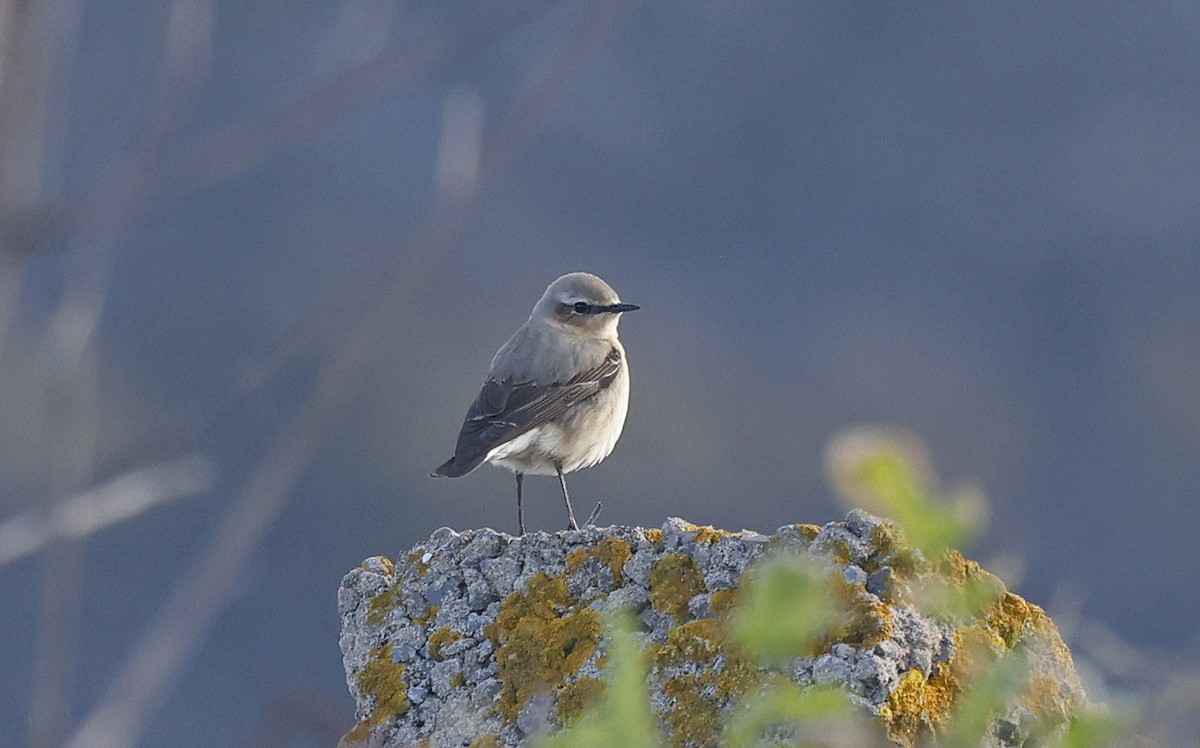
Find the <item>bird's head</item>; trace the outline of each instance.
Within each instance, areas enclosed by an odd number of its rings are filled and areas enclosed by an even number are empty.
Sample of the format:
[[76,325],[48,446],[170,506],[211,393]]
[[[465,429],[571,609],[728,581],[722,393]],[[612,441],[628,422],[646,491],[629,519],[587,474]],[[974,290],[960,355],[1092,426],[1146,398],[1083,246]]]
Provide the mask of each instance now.
[[577,272],[562,276],[551,283],[531,313],[531,320],[551,325],[571,332],[597,337],[614,337],[621,313],[639,309],[637,305],[621,303],[617,294],[604,280],[592,274]]

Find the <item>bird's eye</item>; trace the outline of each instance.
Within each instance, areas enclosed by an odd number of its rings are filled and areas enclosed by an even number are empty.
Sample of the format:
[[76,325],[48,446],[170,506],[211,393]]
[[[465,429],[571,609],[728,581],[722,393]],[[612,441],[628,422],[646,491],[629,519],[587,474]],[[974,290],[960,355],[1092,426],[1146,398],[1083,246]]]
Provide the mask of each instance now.
[[586,302],[580,301],[573,304],[573,309],[576,313],[581,314],[585,313],[589,310],[589,306]]

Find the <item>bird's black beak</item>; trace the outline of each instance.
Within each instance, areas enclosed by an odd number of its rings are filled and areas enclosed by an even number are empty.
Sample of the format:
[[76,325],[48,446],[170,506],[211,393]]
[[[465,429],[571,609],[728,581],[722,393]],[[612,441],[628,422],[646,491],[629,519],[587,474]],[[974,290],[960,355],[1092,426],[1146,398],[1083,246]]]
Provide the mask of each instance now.
[[640,309],[639,305],[620,303],[618,304],[613,304],[602,307],[600,307],[600,310],[606,313],[620,313],[634,311]]

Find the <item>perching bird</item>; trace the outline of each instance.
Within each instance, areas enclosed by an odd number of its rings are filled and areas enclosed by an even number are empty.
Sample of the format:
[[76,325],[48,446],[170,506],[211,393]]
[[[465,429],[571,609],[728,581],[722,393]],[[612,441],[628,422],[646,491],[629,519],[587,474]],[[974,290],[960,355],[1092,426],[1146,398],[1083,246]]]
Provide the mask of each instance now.
[[614,290],[598,276],[580,272],[565,275],[552,282],[531,312],[530,318],[495,354],[482,389],[468,411],[458,438],[454,456],[431,473],[433,477],[462,477],[487,461],[515,472],[519,529],[523,535],[522,482],[525,474],[558,476],[566,505],[570,529],[577,529],[564,474],[597,464],[611,453],[625,425],[629,393],[629,369],[617,330],[620,314],[640,307],[622,303]]

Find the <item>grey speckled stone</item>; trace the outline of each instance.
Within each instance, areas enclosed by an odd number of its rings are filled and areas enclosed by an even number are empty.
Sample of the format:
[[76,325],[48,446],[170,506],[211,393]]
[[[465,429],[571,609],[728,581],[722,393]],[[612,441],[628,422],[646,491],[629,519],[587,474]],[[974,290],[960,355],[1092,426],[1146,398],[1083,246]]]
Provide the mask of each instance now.
[[830,654],[819,657],[812,665],[812,677],[816,683],[823,685],[843,681],[847,676],[849,667],[845,660]]
[[[816,659],[797,658],[786,670],[800,684],[844,684],[854,701],[871,714],[880,715],[890,693],[913,669],[928,675],[955,655],[955,631],[951,626],[922,615],[907,598],[908,586],[877,552],[875,541],[882,520],[855,510],[844,521],[817,528],[788,525],[769,537],[756,532],[713,533],[674,517],[665,521],[658,544],[649,539],[657,534],[641,528],[611,527],[513,537],[489,529],[457,531],[445,527],[400,556],[400,566],[381,558],[369,559],[346,575],[336,598],[342,625],[340,640],[348,687],[356,702],[359,739],[345,745],[396,748],[428,742],[432,746],[462,746],[483,735],[494,736],[500,746],[516,746],[531,735],[558,726],[557,693],[547,692],[526,701],[506,719],[496,708],[505,691],[495,642],[488,635],[509,598],[542,574],[565,581],[576,611],[632,610],[643,625],[639,638],[646,647],[662,646],[681,621],[653,605],[649,579],[657,564],[670,553],[692,558],[704,590],[685,601],[688,621],[714,617],[713,592],[737,588],[747,568],[774,548],[810,552],[841,577],[864,605],[888,608],[888,636],[860,647],[839,641]],[[661,716],[677,706],[661,686],[669,678],[709,677],[726,665],[725,653],[702,662],[657,660],[650,684],[652,707]],[[403,672],[404,709],[379,715],[379,697],[360,686],[360,675],[386,651]],[[1067,705],[1083,701],[1076,674],[1051,643],[1032,639],[1027,653],[1034,670],[1060,680]],[[999,719],[986,746],[1012,745],[1029,737],[1032,716],[1015,707]],[[570,683],[584,677],[601,677],[602,644],[569,676]],[[616,574],[610,565],[618,558],[596,554],[619,540],[632,552]]]

